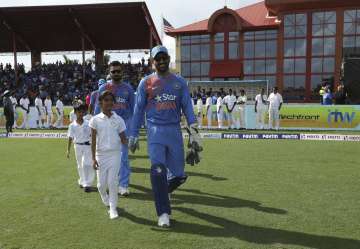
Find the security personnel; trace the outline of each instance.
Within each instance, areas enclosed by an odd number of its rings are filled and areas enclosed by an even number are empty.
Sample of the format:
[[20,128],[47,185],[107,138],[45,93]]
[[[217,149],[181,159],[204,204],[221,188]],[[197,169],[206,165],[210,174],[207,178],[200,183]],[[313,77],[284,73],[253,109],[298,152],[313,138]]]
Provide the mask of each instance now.
[[8,136],[12,131],[12,130],[14,123],[14,110],[11,99],[10,98],[10,92],[11,91],[7,90],[3,93],[3,99],[4,113],[6,121],[6,135]]

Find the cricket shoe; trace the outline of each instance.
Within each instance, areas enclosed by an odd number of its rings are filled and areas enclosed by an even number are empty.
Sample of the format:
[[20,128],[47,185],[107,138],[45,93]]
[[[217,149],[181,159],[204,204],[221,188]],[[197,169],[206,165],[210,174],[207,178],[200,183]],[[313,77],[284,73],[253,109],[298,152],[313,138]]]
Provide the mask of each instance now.
[[188,177],[188,176],[184,175],[186,176],[177,177],[171,178],[173,179],[168,180],[168,193],[172,193],[173,192],[179,187],[186,182],[186,181]]
[[128,188],[122,187],[120,185],[118,192],[121,196],[125,196],[123,197],[129,196],[130,192]]
[[109,211],[108,211],[110,219],[115,219],[119,217],[118,213],[116,209],[109,209]]
[[158,226],[161,227],[166,228],[170,227],[170,219],[168,214],[166,213],[164,213],[159,217],[158,222]]

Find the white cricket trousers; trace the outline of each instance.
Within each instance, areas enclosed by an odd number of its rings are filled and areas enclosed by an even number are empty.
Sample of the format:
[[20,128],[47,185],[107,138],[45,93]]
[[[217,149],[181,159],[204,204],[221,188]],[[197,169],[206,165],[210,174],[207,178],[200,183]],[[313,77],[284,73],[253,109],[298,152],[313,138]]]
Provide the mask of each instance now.
[[232,113],[231,114],[232,117],[231,128],[238,129],[240,128],[239,110],[237,106],[236,105]]
[[92,163],[91,146],[89,145],[80,145],[74,144],[75,156],[77,162],[77,166],[79,177],[78,183],[84,187],[89,187],[93,184],[95,176],[95,171],[93,168]]
[[223,123],[224,113],[223,111],[219,111],[218,113],[217,111],[218,126],[219,129],[223,129]]
[[240,119],[239,124],[240,127],[238,128],[246,128],[246,117],[245,113],[246,107],[244,106],[240,106],[239,109],[239,115]]
[[212,126],[212,112],[210,109],[207,114],[207,126],[209,130]]
[[273,124],[275,121],[275,129],[279,130],[280,121],[279,114],[279,110],[276,108],[270,108],[269,111],[269,129],[272,129],[273,128]]
[[233,112],[229,112],[227,113],[228,121],[228,128],[235,128],[235,121]]
[[27,129],[29,128],[28,119],[28,113],[25,111],[21,111],[23,120],[22,124],[20,126],[21,130],[22,129],[26,128]]
[[[97,181],[98,181],[97,185],[102,201],[106,206],[109,205],[111,209],[116,209],[118,201],[118,192],[119,176],[118,176],[120,168],[121,156],[121,151],[111,151],[113,152],[104,153],[100,155],[96,155],[96,159],[99,165],[99,169],[97,171]],[[105,191],[108,189],[109,190],[109,194]]]
[[64,117],[63,112],[62,114],[58,115],[60,114],[57,114],[57,120],[55,124],[55,127],[58,128],[63,128],[63,119]]
[[53,118],[53,114],[51,112],[49,115],[49,112],[47,116],[46,114],[46,127],[49,127],[53,124],[51,123]]
[[202,114],[198,114],[197,116],[198,128],[202,128],[202,124],[203,118]]
[[256,125],[257,129],[264,129],[265,123],[265,116],[266,108],[262,107],[258,107],[257,109],[256,118]]

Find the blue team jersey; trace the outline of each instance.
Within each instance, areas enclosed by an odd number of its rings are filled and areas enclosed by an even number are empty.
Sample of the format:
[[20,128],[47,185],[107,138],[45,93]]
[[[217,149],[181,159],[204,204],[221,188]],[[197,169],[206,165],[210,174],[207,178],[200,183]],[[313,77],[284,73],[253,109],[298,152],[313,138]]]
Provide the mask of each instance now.
[[[103,91],[107,90],[110,91],[114,94],[115,98],[115,101],[113,109],[114,112],[125,120],[129,119],[132,117],[134,108],[134,99],[135,101],[134,91],[132,87],[128,84],[124,83],[119,84],[115,84],[111,82],[110,82],[103,85],[99,88],[99,96]],[[94,114],[97,114],[101,111],[97,109],[98,113]]]
[[98,104],[99,90],[96,90],[92,92],[90,98],[90,104],[93,108],[93,113],[99,112],[101,111],[98,111],[99,107]]
[[165,77],[160,77],[155,73],[144,78],[139,85],[137,91],[132,129],[132,135],[137,137],[141,124],[141,120],[145,112],[146,114],[146,119],[148,123],[158,125],[170,125],[179,124],[181,120],[181,112],[185,114],[187,121],[189,125],[195,123],[196,119],[193,108],[192,101],[187,84],[185,79],[175,74],[170,74]]

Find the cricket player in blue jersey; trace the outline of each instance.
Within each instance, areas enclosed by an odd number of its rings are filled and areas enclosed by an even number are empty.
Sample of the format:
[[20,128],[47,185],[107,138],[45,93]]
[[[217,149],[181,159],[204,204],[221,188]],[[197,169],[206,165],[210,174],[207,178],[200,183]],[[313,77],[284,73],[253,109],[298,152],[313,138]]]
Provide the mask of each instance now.
[[92,92],[90,97],[89,114],[93,115],[95,113],[100,113],[100,106],[98,102],[99,94],[99,89],[102,85],[106,83],[107,82],[103,79],[99,79],[98,84],[98,89]]
[[[122,81],[123,74],[121,65],[119,61],[114,61],[110,63],[110,71],[111,81],[104,84],[99,88],[99,94],[106,90],[110,91],[114,94],[116,101],[114,104],[113,111],[123,119],[124,119],[126,126],[126,130],[125,132],[126,136],[129,136],[134,107],[134,103],[135,95],[133,87],[128,84]],[[121,164],[119,174],[119,194],[123,196],[128,196],[130,192],[129,191],[129,181],[131,172],[130,165],[128,157],[128,146],[123,144],[121,154]],[[97,114],[101,111],[97,109],[96,110],[95,114]]]
[[187,155],[187,163],[189,158],[194,158],[200,150],[200,140],[197,128],[197,120],[193,108],[192,101],[186,81],[182,77],[169,72],[170,57],[165,46],[157,46],[152,49],[151,55],[157,72],[143,78],[138,87],[136,97],[134,114],[129,141],[129,148],[133,153],[139,148],[138,143],[138,136],[142,118],[146,112],[148,151],[151,163],[151,181],[158,221],[159,227],[169,227],[171,211],[169,196],[173,191],[186,181],[187,177],[184,172],[185,160],[182,134],[180,122],[182,112],[184,113],[187,120],[190,139],[192,150],[196,148],[195,153],[190,153],[190,157]]

